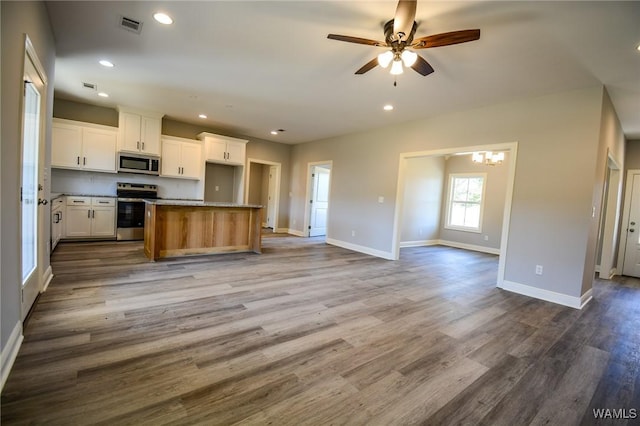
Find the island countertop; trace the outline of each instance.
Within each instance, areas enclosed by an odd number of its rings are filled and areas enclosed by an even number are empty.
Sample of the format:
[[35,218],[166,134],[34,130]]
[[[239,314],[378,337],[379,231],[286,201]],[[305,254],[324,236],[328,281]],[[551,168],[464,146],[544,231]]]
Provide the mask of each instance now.
[[144,245],[145,255],[151,260],[169,257],[237,252],[250,252],[261,253],[261,238],[262,206],[247,204],[208,202],[196,200],[162,200],[145,200]]
[[171,199],[145,199],[144,201],[148,204],[162,206],[182,206],[205,207],[220,207],[243,208],[262,208],[262,205],[248,204],[242,204],[227,202],[214,202],[199,200]]

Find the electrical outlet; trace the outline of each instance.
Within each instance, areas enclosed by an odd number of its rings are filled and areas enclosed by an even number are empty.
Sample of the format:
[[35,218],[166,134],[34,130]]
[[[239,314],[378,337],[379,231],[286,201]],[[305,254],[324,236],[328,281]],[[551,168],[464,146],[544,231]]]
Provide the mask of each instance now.
[[217,185],[216,184],[215,189],[216,192],[219,191],[219,186]]
[[384,203],[384,196],[379,196],[378,199],[378,203],[382,203],[380,204]]
[[488,241],[489,240],[489,236],[488,235],[484,235],[484,241]]
[[355,237],[356,233],[356,231],[354,230],[351,231],[351,236],[354,237]]
[[538,275],[542,275],[543,273],[543,266],[541,265],[536,265],[535,270],[535,274]]

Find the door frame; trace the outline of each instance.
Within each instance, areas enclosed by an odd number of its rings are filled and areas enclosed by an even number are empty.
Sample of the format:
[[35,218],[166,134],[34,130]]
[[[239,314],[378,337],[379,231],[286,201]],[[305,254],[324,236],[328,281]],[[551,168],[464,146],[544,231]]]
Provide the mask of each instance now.
[[[622,170],[619,163],[610,151],[607,153],[607,162],[606,169],[609,172],[607,181],[604,184],[603,190],[606,190],[606,194],[603,194],[601,210],[601,216],[604,215],[604,221],[598,233],[599,238],[598,247],[601,247],[600,254],[600,258],[595,260],[598,267],[599,278],[608,280],[623,270],[613,266],[616,250],[620,219],[620,202],[622,191],[621,180],[622,174]],[[625,234],[625,244],[626,242],[626,232]]]
[[407,166],[407,161],[412,158],[426,157],[431,156],[435,157],[456,154],[464,152],[485,151],[509,151],[508,174],[502,228],[497,279],[497,287],[502,288],[505,280],[505,271],[506,259],[509,237],[509,229],[517,160],[518,142],[473,146],[466,146],[434,150],[402,153],[400,154],[396,195],[392,247],[393,260],[399,260],[400,256],[400,240],[402,225],[402,219],[404,200],[404,194],[405,178]]
[[[618,248],[618,259],[616,267],[619,274],[622,275],[623,271],[624,261],[628,236],[626,231],[628,222],[629,221],[631,201],[633,176],[636,175],[640,175],[640,169],[629,169],[626,174],[624,198],[624,205],[621,225],[620,240]],[[625,232],[622,232],[623,228]]]
[[333,160],[327,160],[323,161],[307,162],[307,176],[305,200],[305,205],[303,234],[306,238],[311,236],[309,231],[311,210],[309,200],[311,200],[313,188],[313,180],[311,177],[314,167],[319,166],[324,166],[330,170],[330,178],[328,196],[329,201],[327,211],[327,229],[325,237],[326,239],[329,235],[329,230],[331,206],[331,184],[333,180],[331,176],[333,172]]
[[[48,80],[45,70],[29,37],[26,33],[24,47],[25,45],[21,84],[21,90],[23,90],[26,61],[30,61],[43,84],[42,92],[40,99],[40,115],[38,145],[38,186],[42,183],[44,179],[46,127],[47,107]],[[44,261],[50,250],[50,241],[45,244],[47,240],[45,233],[45,223],[49,223],[48,206],[41,209],[38,203],[36,242],[37,246],[37,266],[34,272],[37,285],[38,294],[42,293],[46,288],[52,277],[50,264],[47,270],[43,272]],[[20,159],[19,172],[22,180],[22,160],[24,132],[24,96],[21,96],[19,105],[21,121],[20,126]],[[18,225],[21,237],[19,253],[19,264],[22,268],[22,205],[18,219]],[[37,296],[32,305],[25,309],[21,297],[21,317],[23,322],[37,301]],[[47,191],[43,184],[43,196],[46,200]],[[20,292],[23,293],[23,283],[20,281]],[[18,185],[22,184],[21,179]]]
[[278,227],[278,223],[281,183],[281,172],[282,164],[277,162],[266,160],[252,158],[248,158],[247,161],[245,182],[247,187],[244,193],[244,203],[248,205],[249,189],[249,185],[251,184],[250,175],[251,165],[252,163],[272,166],[276,167],[275,186],[274,214],[274,224],[273,231],[274,233],[287,232],[287,230],[280,230]]

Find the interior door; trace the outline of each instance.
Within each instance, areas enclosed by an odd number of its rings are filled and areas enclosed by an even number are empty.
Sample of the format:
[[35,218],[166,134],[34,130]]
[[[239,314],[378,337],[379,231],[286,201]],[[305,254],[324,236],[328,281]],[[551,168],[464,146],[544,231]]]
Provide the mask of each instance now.
[[313,181],[310,217],[309,226],[309,237],[326,235],[326,229],[327,215],[329,204],[329,193],[330,169],[317,166],[313,170],[312,183]]
[[47,202],[39,199],[39,192],[43,190],[40,181],[41,175],[40,152],[43,124],[43,115],[41,111],[41,102],[44,98],[45,86],[43,80],[37,71],[28,53],[25,57],[22,121],[21,174],[21,213],[21,237],[20,242],[21,250],[22,288],[22,319],[26,318],[29,311],[41,289],[41,280],[39,250],[39,244],[44,243],[40,238],[39,226],[40,216],[39,206]]
[[640,277],[640,174],[633,175],[629,215],[629,220],[627,224],[627,240],[625,250],[623,269],[623,275],[636,277]]
[[269,168],[268,192],[267,213],[266,211],[267,217],[266,223],[268,228],[272,228],[275,232],[275,207],[276,179],[277,167],[271,165]]

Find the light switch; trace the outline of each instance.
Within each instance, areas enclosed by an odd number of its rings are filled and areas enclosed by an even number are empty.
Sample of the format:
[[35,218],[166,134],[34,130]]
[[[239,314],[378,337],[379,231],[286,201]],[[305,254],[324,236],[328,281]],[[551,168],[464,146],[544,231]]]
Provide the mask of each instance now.
[[384,203],[384,198],[383,196],[379,196],[378,199],[378,203]]
[[215,189],[216,192],[219,191],[219,185],[218,187],[216,184]]

